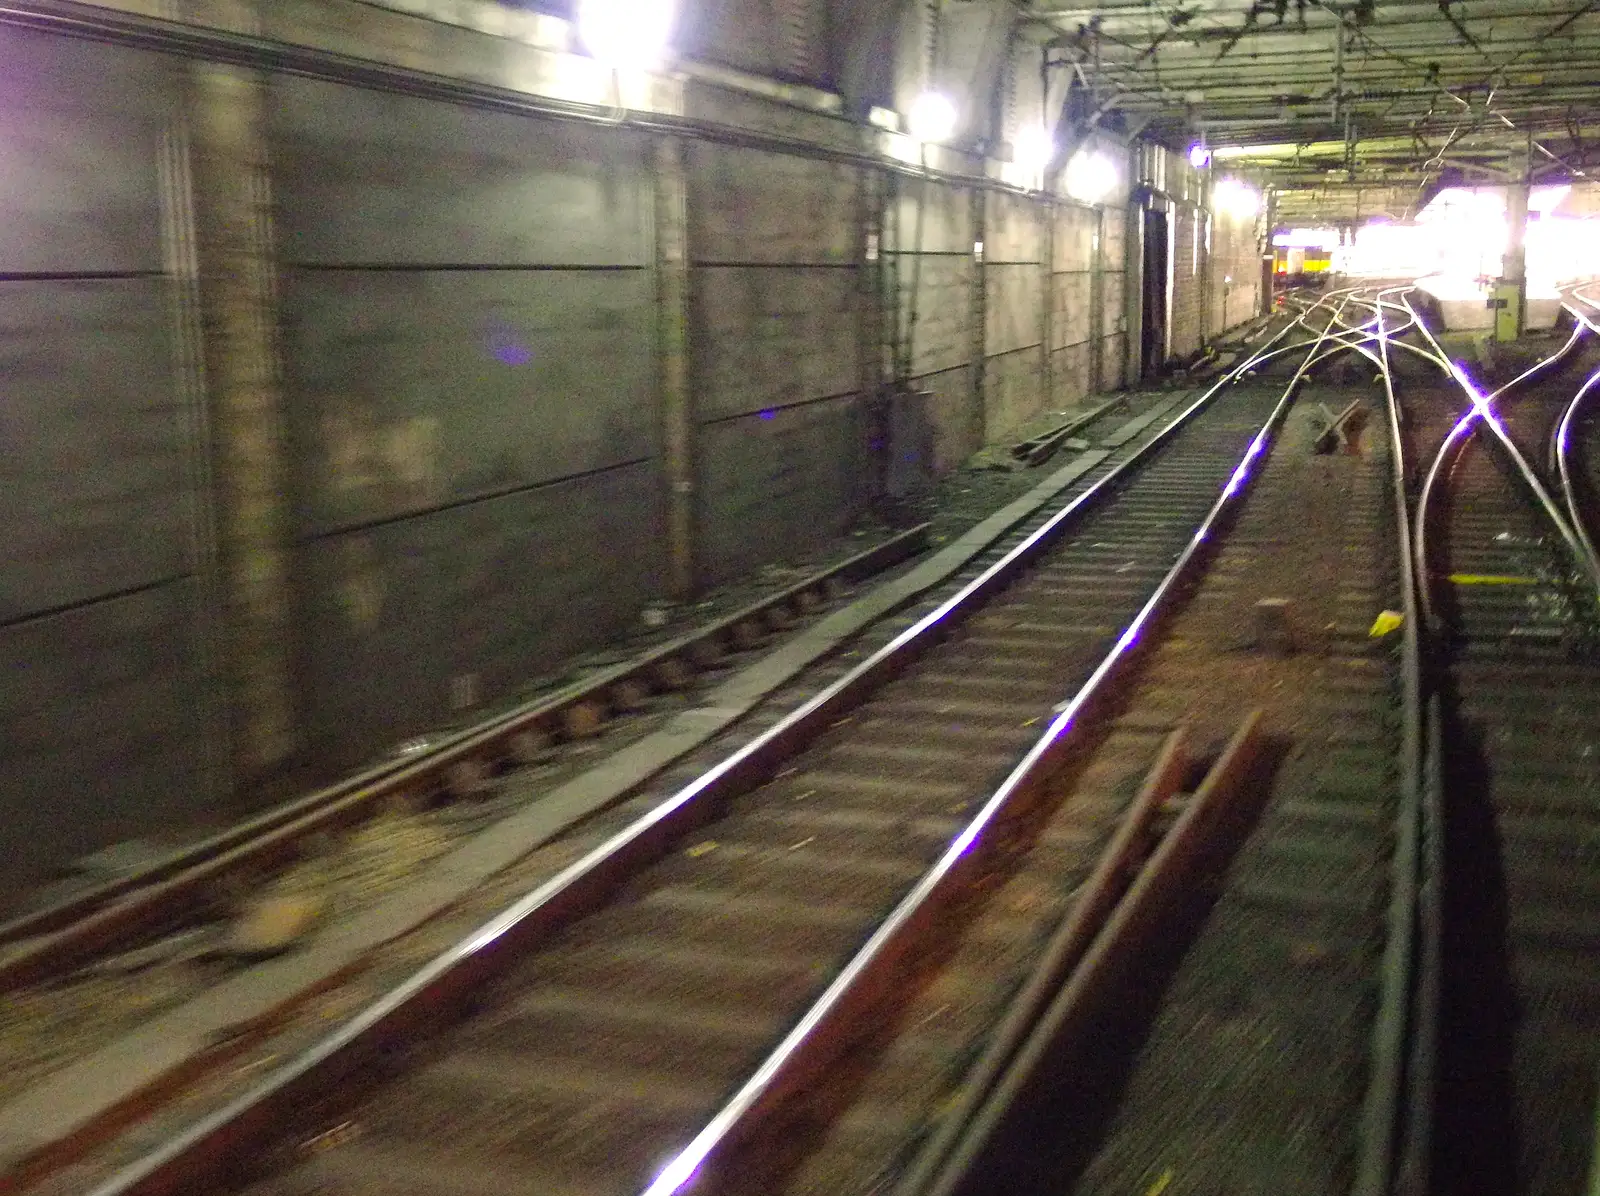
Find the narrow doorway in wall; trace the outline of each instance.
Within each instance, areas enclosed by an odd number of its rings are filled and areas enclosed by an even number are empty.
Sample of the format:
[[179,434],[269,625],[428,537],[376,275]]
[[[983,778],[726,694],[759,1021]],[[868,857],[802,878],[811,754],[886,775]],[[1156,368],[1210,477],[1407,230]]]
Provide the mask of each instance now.
[[1165,362],[1168,341],[1167,332],[1169,316],[1169,233],[1167,212],[1145,209],[1142,214],[1143,258],[1141,352],[1140,377],[1147,378],[1155,375]]

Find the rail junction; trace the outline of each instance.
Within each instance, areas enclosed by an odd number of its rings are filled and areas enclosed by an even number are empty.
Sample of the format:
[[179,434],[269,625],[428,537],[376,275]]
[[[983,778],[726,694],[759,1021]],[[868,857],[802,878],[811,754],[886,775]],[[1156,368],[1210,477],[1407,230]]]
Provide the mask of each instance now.
[[[1600,892],[1565,869],[1594,847],[1595,520],[1598,305],[1579,287],[1564,297],[1570,330],[1496,389],[1449,358],[1413,287],[1373,285],[1292,300],[1212,383],[1115,431],[1110,408],[1070,429],[1090,442],[1054,501],[996,535],[950,578],[909,593],[796,674],[775,700],[554,836],[558,863],[474,909],[471,929],[368,1002],[199,1103],[145,1131],[119,1144],[113,1127],[38,1149],[14,1174],[31,1186],[90,1179],[95,1196],[171,1192],[512,1193],[1162,1191],[1453,1191],[1487,1169],[1515,1165],[1532,1193],[1578,1191],[1590,1164],[1589,1100],[1600,1010],[1591,956]],[[8,987],[73,974],[128,936],[170,932],[199,886],[228,870],[261,884],[310,836],[394,799],[461,801],[592,732],[585,724],[691,686],[917,547],[919,531],[606,675],[222,837],[137,879],[13,926]],[[1356,402],[1366,417],[1342,452],[1318,454],[1329,412]],[[1510,1135],[1522,1154],[1507,1162],[1488,1145]]]

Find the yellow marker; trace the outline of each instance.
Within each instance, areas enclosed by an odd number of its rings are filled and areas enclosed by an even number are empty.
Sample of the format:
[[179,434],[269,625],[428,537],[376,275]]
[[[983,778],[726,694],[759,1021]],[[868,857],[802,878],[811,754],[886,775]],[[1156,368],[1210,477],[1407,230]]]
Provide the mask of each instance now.
[[1401,612],[1390,610],[1383,610],[1376,618],[1369,631],[1369,638],[1381,638],[1391,633],[1403,625],[1404,617]]
[[1535,585],[1540,583],[1538,578],[1508,575],[1452,574],[1446,579],[1455,585]]
[[1173,1170],[1169,1168],[1164,1170],[1160,1176],[1146,1192],[1144,1196],[1160,1196],[1170,1185],[1174,1177]]
[[688,848],[685,853],[689,858],[698,858],[715,850],[718,846],[715,841],[704,841]]

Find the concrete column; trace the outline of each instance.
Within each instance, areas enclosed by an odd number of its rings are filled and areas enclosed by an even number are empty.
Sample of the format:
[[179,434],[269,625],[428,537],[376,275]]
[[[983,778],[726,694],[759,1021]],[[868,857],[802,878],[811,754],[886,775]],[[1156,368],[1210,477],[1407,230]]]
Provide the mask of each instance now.
[[1526,287],[1525,239],[1530,193],[1531,146],[1511,159],[1509,174],[1514,181],[1507,187],[1506,197],[1508,237],[1500,284],[1497,289],[1496,340],[1516,340],[1525,329]]
[[666,524],[669,595],[680,600],[692,595],[695,584],[695,513],[692,404],[688,368],[688,311],[689,305],[687,207],[687,185],[682,138],[667,135],[654,140],[653,163],[658,372],[664,482],[666,489]]
[[1105,321],[1104,270],[1104,248],[1105,210],[1103,206],[1096,206],[1090,258],[1089,377],[1086,391],[1089,396],[1101,391],[1104,361],[1104,341],[1103,330]]
[[980,446],[987,444],[989,432],[986,405],[986,347],[987,281],[985,263],[987,252],[984,242],[986,223],[987,193],[981,186],[971,189],[971,222],[973,245],[970,258],[973,274],[971,282],[972,410],[976,443]]
[[859,388],[865,408],[868,440],[867,453],[870,482],[868,500],[876,500],[888,492],[888,474],[890,381],[895,379],[896,369],[892,360],[892,338],[885,334],[889,324],[884,305],[892,298],[883,249],[888,186],[884,172],[868,167],[861,168],[857,191],[857,277],[855,291]]
[[1058,212],[1054,198],[1047,192],[1042,192],[1037,199],[1042,225],[1041,246],[1042,268],[1040,335],[1042,340],[1041,382],[1044,409],[1054,409],[1056,401],[1052,347],[1054,338],[1053,277],[1054,250]]
[[1126,212],[1124,243],[1124,302],[1126,315],[1125,352],[1125,369],[1128,386],[1137,386],[1143,379],[1143,362],[1144,206],[1138,199],[1130,199]]
[[228,730],[235,788],[261,783],[288,761],[297,743],[292,675],[293,619],[290,557],[289,472],[283,388],[277,362],[277,323],[267,128],[266,77],[245,69],[197,62],[189,66],[188,106],[190,164],[202,353],[209,413],[219,598],[223,609],[221,659],[228,697]]

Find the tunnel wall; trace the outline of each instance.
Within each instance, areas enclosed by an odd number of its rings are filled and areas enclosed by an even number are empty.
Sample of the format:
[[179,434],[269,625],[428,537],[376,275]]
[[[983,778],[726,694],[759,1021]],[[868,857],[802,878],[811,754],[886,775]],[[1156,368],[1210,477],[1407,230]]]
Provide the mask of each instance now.
[[1222,210],[1213,217],[1210,262],[1210,304],[1209,331],[1218,332],[1235,327],[1253,318],[1261,309],[1260,283],[1261,273],[1254,217],[1243,219]]
[[1050,206],[1010,192],[984,191],[982,275],[984,323],[982,378],[984,429],[986,440],[1006,435],[1037,415],[1045,406],[1046,333],[1049,314],[1045,305],[1048,232],[1053,213]]
[[776,557],[813,548],[841,532],[867,501],[867,442],[856,331],[863,312],[857,225],[863,172],[852,166],[735,147],[695,144],[688,157],[690,320],[698,351],[690,353],[699,451],[700,583],[717,585]]
[[904,372],[910,387],[928,395],[928,415],[933,432],[934,468],[939,474],[953,469],[983,444],[984,427],[977,357],[980,310],[979,275],[973,251],[977,236],[976,189],[928,179],[897,176],[889,181],[890,196],[883,229],[883,262],[895,305],[890,341],[891,373]]
[[501,697],[572,652],[624,630],[659,586],[661,542],[653,365],[654,316],[644,144],[638,135],[479,110],[314,80],[277,78],[270,93],[287,409],[295,476],[294,563],[305,627],[299,676],[315,758],[346,765],[407,728],[441,722],[458,706]]
[[1100,213],[1096,208],[1065,204],[1056,210],[1051,271],[1052,304],[1051,337],[1051,360],[1052,400],[1059,405],[1069,405],[1099,386],[1091,385],[1094,366],[1094,333],[1091,310],[1094,288],[1095,243],[1099,235]]
[[165,234],[173,199],[166,137],[179,97],[172,61],[132,49],[9,31],[0,36],[0,203],[6,232],[0,243],[0,347],[5,393],[0,420],[6,515],[0,541],[0,800],[0,863],[34,855],[55,859],[89,850],[158,819],[183,817],[203,809],[216,780],[208,775],[207,588],[198,533],[204,514],[197,395],[183,368]]
[[1207,299],[1201,252],[1204,242],[1204,212],[1190,204],[1174,204],[1170,210],[1172,237],[1172,298],[1169,355],[1181,361],[1191,359],[1200,351],[1203,333],[1202,325]]
[[1127,242],[1128,212],[1126,206],[1107,204],[1102,209],[1101,243],[1098,258],[1102,269],[1100,334],[1102,345],[1100,376],[1095,390],[1106,391],[1119,389],[1128,384],[1127,365],[1129,335],[1127,301]]
[[[937,474],[1032,418],[1123,381],[1123,199],[1100,209],[1003,185],[982,159],[947,152],[929,174],[887,156],[876,133],[798,98],[699,84],[668,96],[686,124],[670,134],[521,111],[503,99],[534,77],[583,102],[605,101],[608,78],[537,46],[340,0],[266,5],[195,3],[226,29],[427,73],[428,87],[366,86],[0,27],[0,218],[0,313],[9,401],[0,412],[13,514],[0,534],[6,567],[0,594],[1,859],[15,880],[131,833],[156,833],[247,796],[293,791],[493,702],[632,627],[645,605],[685,598],[816,546],[871,509],[884,450],[874,404],[893,381],[925,393]],[[827,81],[798,8],[787,56],[707,27],[706,57],[784,78]],[[496,91],[441,97],[440,78]]]

